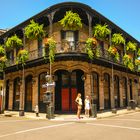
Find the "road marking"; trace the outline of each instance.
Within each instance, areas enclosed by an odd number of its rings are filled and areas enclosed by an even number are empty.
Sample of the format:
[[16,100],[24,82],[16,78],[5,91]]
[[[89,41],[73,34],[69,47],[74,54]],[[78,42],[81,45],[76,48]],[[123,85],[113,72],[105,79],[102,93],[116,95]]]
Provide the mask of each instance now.
[[8,120],[6,121],[0,121],[0,123],[4,123],[15,122],[19,122],[32,121],[36,121],[34,120]]
[[114,121],[112,120],[117,121],[117,120],[120,121],[118,120],[123,121],[129,121],[140,122],[140,120],[134,119],[101,119],[104,120],[110,120]]
[[87,123],[85,124],[97,126],[102,126],[115,128],[119,128],[133,130],[140,131],[140,128],[131,127],[127,127],[123,126],[114,125],[100,124],[95,124],[91,123]]
[[16,132],[3,135],[0,135],[0,138],[9,136],[19,134],[28,132],[33,131],[44,129],[52,128],[62,126],[73,124],[75,122],[69,122],[71,123],[66,123],[54,125],[46,126],[36,128],[30,129],[19,131]]

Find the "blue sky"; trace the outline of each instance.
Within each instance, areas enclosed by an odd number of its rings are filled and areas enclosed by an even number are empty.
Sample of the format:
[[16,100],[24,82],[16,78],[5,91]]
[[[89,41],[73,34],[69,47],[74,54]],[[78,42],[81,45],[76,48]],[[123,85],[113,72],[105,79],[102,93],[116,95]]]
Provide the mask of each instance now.
[[[71,0],[72,1],[77,2],[81,2],[86,4],[90,6],[97,11],[103,15],[116,24],[120,27],[139,41],[140,41],[140,9],[140,0]],[[52,5],[57,3],[70,1],[70,0],[0,0],[0,29],[11,28],[15,26],[34,15],[42,11]]]

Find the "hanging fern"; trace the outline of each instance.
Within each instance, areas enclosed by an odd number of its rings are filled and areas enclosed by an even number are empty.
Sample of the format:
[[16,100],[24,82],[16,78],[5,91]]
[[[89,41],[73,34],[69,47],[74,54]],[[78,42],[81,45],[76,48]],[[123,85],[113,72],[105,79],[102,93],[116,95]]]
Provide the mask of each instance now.
[[119,54],[117,48],[113,46],[110,46],[108,50],[109,53],[112,57],[113,55],[113,57],[115,61],[119,61]]
[[86,41],[85,48],[86,46],[86,51],[90,59],[93,59],[95,57],[99,57],[100,56],[99,51],[100,50],[96,48],[97,46],[97,41],[93,38],[88,38]]
[[41,39],[45,34],[44,30],[43,29],[43,25],[44,24],[40,25],[33,20],[31,20],[29,25],[25,27],[25,34],[27,38],[32,39]]
[[7,58],[5,54],[4,56],[0,57],[0,72],[3,72],[3,70],[6,66]]
[[65,16],[64,17],[64,18],[59,21],[63,28],[67,30],[79,30],[77,29],[82,28],[82,24],[80,16],[76,13],[74,13],[71,11],[67,11]]
[[16,34],[13,36],[8,38],[5,45],[6,45],[6,48],[11,49],[9,48],[18,47],[22,47],[23,45],[22,40],[19,38],[18,38]]
[[108,30],[108,25],[107,24],[101,25],[102,24],[97,24],[97,25],[93,27],[93,36],[97,38],[98,39],[105,40],[107,38],[107,34],[108,36],[111,32],[109,28]]
[[3,46],[1,44],[0,46],[0,55],[5,55],[5,50]]
[[137,44],[130,41],[126,44],[126,50],[129,51],[135,51],[137,46]]
[[125,44],[125,40],[122,35],[123,34],[118,33],[114,33],[111,40],[113,45],[116,45]]
[[18,64],[21,63],[23,65],[25,65],[25,63],[29,58],[29,54],[27,50],[23,49],[24,50],[19,50],[17,57],[16,63]]
[[[49,47],[49,59],[50,63],[53,63],[54,61],[55,56],[56,44],[55,40],[51,37],[50,38],[49,37],[45,43],[45,47]],[[44,58],[46,58],[45,48],[43,52],[44,54]]]
[[134,66],[132,57],[129,55],[125,54],[123,57],[123,61],[124,65],[130,69],[132,72],[134,70]]

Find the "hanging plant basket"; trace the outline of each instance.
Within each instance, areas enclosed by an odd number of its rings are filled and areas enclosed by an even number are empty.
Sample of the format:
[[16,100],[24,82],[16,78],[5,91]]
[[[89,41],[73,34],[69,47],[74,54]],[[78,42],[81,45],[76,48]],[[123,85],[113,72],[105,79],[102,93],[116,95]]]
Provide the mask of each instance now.
[[19,50],[17,57],[16,63],[18,64],[21,63],[23,65],[25,65],[25,63],[29,58],[29,54],[27,50],[23,49],[24,50]]
[[135,64],[136,66],[140,65],[140,59],[135,59]]
[[[45,47],[48,48],[49,48],[49,59],[50,63],[53,63],[54,61],[55,55],[56,45],[56,41],[51,37],[49,38],[47,38],[45,43]],[[43,53],[44,58],[46,58],[46,54],[44,50],[44,55]]]
[[97,24],[97,25],[93,27],[93,36],[98,39],[101,40],[106,40],[108,35],[111,33],[110,29],[108,29],[108,25],[107,24],[101,25],[102,24]]
[[19,38],[18,38],[16,34],[13,36],[8,38],[5,45],[6,45],[6,48],[10,49],[14,47],[22,47],[23,45],[22,40]]
[[27,38],[32,39],[42,39],[40,38],[44,37],[45,33],[43,29],[43,25],[44,24],[40,25],[33,20],[31,20],[29,25],[25,27],[25,34]]
[[138,56],[140,56],[140,48],[138,48],[137,55]]
[[123,57],[123,61],[124,65],[130,69],[132,72],[134,70],[134,66],[132,57],[129,55],[125,54]]
[[95,57],[99,57],[99,49],[97,49],[97,40],[94,38],[88,38],[86,41],[85,48],[86,46],[86,51],[90,59],[93,59]]
[[0,72],[3,72],[3,70],[6,66],[7,59],[6,56],[2,56],[1,58],[0,56]]
[[6,55],[5,54],[5,50],[3,46],[1,44],[0,47],[0,56]]
[[126,50],[129,51],[136,51],[137,44],[130,41],[126,44]]
[[115,61],[119,61],[119,54],[117,48],[113,46],[110,46],[108,50],[109,54],[113,57]]
[[79,30],[77,29],[82,28],[82,24],[80,16],[76,13],[74,13],[71,11],[67,11],[65,16],[64,17],[64,18],[59,21],[63,28],[67,30]]
[[125,40],[123,36],[121,35],[123,34],[118,33],[114,33],[111,40],[113,45],[118,45],[123,44],[124,45],[125,44]]

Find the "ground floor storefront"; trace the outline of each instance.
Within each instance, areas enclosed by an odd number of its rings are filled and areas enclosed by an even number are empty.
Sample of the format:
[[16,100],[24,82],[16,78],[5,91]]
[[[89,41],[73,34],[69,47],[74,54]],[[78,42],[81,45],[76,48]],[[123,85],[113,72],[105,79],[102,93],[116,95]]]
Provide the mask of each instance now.
[[[63,61],[57,62],[52,65],[52,71],[53,79],[55,82],[55,86],[53,89],[53,103],[55,111],[60,112],[75,112],[76,108],[75,99],[78,93],[82,94],[83,105],[84,103],[84,99],[86,95],[89,95],[93,102],[97,107],[97,111],[104,110],[108,110],[114,108],[125,108],[129,105],[129,101],[132,100],[138,101],[138,91],[139,87],[138,76],[124,72],[118,71],[114,69],[104,67],[93,64],[89,64],[88,62],[74,61]],[[22,70],[6,74],[6,82],[5,105],[5,110],[24,110],[30,112],[34,110],[35,105],[38,105],[40,112],[46,112],[46,105],[43,101],[43,96],[46,91],[46,88],[42,88],[42,85],[46,83],[45,77],[50,68],[48,63],[43,65],[31,68],[25,69],[25,73],[24,84],[22,78]]]

